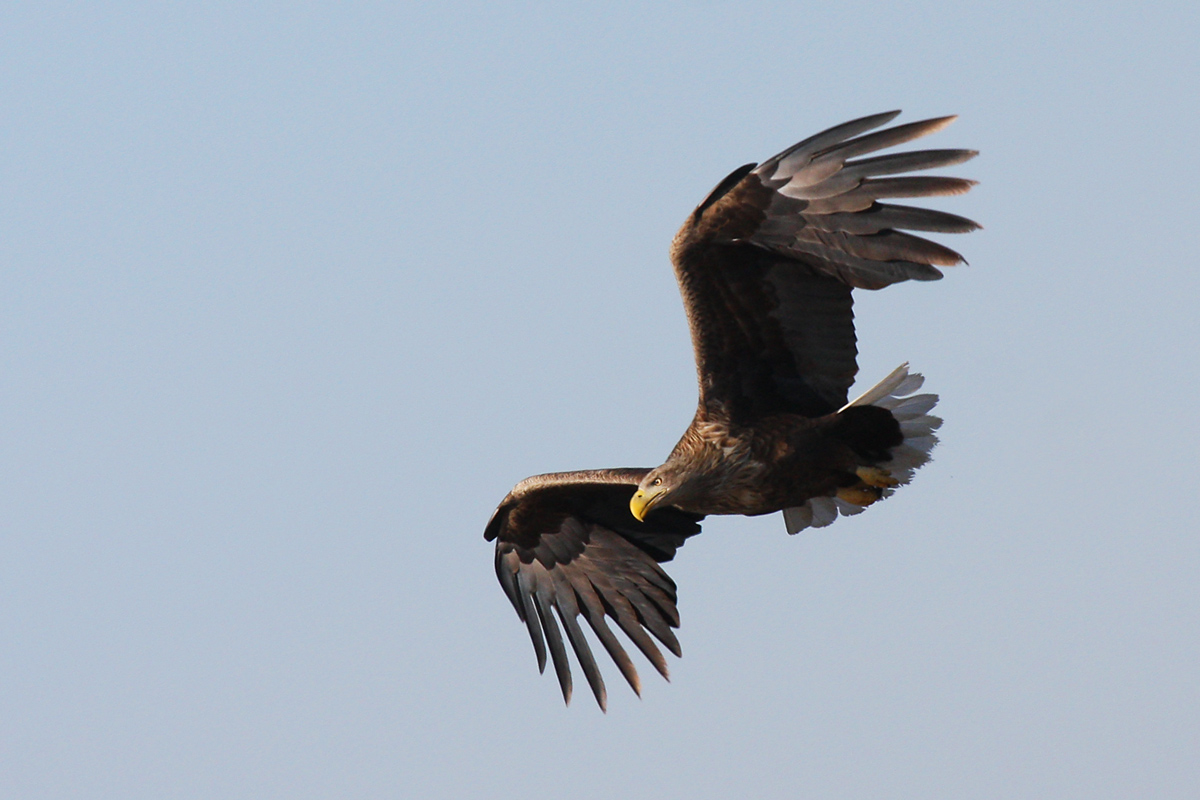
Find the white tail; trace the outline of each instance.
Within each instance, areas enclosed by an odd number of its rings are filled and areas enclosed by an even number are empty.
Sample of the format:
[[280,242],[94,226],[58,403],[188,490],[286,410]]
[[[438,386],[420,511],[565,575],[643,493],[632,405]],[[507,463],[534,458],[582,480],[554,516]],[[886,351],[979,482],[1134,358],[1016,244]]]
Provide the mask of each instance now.
[[[937,404],[938,396],[933,394],[912,394],[922,387],[924,379],[920,374],[910,373],[906,362],[877,384],[839,410],[838,414],[853,406],[872,405],[888,409],[899,423],[904,441],[890,450],[891,460],[878,465],[878,469],[896,485],[904,485],[910,482],[916,469],[929,461],[931,452],[937,442],[935,431],[942,423],[941,419],[928,413]],[[807,527],[824,527],[832,523],[839,515],[848,516],[861,513],[866,507],[838,496],[824,496],[810,499],[800,506],[784,509],[783,514],[788,533],[794,534]],[[883,488],[881,497],[892,495],[893,488]]]

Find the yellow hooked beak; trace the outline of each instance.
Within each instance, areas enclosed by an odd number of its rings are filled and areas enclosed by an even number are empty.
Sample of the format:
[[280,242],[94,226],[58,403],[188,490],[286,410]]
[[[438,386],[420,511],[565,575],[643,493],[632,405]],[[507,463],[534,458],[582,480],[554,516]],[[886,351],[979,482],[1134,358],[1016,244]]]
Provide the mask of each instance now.
[[630,501],[630,509],[634,517],[639,521],[643,521],[646,515],[653,505],[655,505],[667,488],[664,486],[660,485],[658,486],[653,486],[646,490],[639,489],[633,496]]

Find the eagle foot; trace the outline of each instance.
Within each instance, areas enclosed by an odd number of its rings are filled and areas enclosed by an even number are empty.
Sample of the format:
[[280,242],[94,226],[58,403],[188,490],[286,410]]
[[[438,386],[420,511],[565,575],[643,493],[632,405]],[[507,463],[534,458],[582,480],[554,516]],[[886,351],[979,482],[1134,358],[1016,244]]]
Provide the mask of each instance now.
[[862,482],[868,486],[882,489],[891,488],[899,485],[899,481],[892,477],[890,473],[886,470],[881,468],[864,466],[856,468],[856,473]]
[[882,489],[861,483],[854,486],[841,488],[837,490],[836,496],[840,499],[855,505],[866,507],[882,498]]

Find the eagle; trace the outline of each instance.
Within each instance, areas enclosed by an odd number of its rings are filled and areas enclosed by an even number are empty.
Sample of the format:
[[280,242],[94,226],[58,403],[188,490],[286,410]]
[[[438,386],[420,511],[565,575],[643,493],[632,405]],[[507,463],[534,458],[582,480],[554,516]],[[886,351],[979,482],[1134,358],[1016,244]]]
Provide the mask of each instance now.
[[686,310],[697,368],[700,399],[693,419],[662,466],[591,470],[538,475],[519,482],[500,504],[485,528],[485,540],[495,541],[495,568],[500,584],[530,636],[541,672],[550,654],[564,700],[571,702],[572,676],[563,632],[601,709],[607,708],[605,683],[578,618],[582,617],[639,697],[640,676],[610,624],[611,620],[666,679],[668,666],[655,640],[680,657],[676,585],[659,564],[670,561],[707,515],[782,513],[788,533],[831,524],[839,515],[855,515],[911,480],[914,470],[928,461],[941,420],[930,414],[938,396],[916,393],[924,380],[903,365],[854,400],[847,399],[857,371],[852,289],[876,290],[901,281],[941,279],[940,268],[966,262],[955,250],[908,232],[965,233],[981,226],[953,213],[879,201],[963,194],[977,182],[964,178],[907,174],[956,165],[978,154],[966,149],[920,150],[868,156],[943,129],[956,118],[949,116],[887,127],[899,110],[848,121],[805,139],[762,163],[734,169],[690,214],[673,240],[670,254]]

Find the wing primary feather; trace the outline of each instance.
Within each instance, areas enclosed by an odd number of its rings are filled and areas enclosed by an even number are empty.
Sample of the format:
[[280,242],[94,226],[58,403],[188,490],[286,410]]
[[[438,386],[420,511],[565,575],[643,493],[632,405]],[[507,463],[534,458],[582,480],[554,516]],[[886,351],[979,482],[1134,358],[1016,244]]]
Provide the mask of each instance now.
[[548,643],[551,657],[562,692],[565,703],[569,705],[572,693],[572,681],[569,663],[561,634],[551,609],[553,603],[552,590],[539,581],[534,600]]
[[[504,591],[514,608],[519,618],[524,622],[525,616],[521,600],[521,592],[517,584],[517,570],[519,566],[519,558],[513,551],[511,545],[502,544],[496,548],[494,564],[496,573]],[[515,567],[511,562],[516,561]]]
[[623,564],[629,571],[638,575],[644,579],[653,587],[659,590],[666,596],[673,601],[675,600],[676,586],[674,582],[655,562],[634,561]]
[[590,647],[578,623],[579,608],[575,600],[575,592],[565,577],[560,572],[555,574],[554,604],[568,639],[591,689],[602,711],[606,711],[606,688]]
[[597,702],[602,711],[606,712],[606,704],[607,700],[606,689],[603,679],[593,655],[575,616],[565,614],[560,609],[560,614],[569,639],[590,687]]
[[651,587],[640,587],[630,584],[622,585],[614,581],[618,590],[629,602],[638,622],[665,644],[667,640],[674,638],[670,633],[667,623],[663,618],[657,605],[645,596],[644,591]]
[[877,261],[846,252],[836,244],[810,240],[806,237],[798,240],[786,249],[790,252],[810,254],[827,262],[824,268],[830,275],[852,287],[868,289],[878,289],[891,284],[909,279],[920,280],[939,280],[943,274],[931,265],[907,261]]
[[860,211],[805,215],[811,225],[822,230],[842,232],[853,235],[870,235],[889,229],[901,229],[947,233],[966,233],[979,229],[979,225],[973,221],[960,216],[936,210],[898,205],[876,204]]
[[943,167],[960,164],[977,156],[979,151],[959,149],[917,151],[892,154],[847,162],[838,174],[839,178],[845,177],[856,179]]
[[637,623],[636,618],[616,617],[618,625],[651,663],[662,677],[668,680],[670,679],[669,668],[665,658],[652,639],[641,626]]
[[890,229],[869,235],[858,236],[836,231],[820,231],[808,229],[803,233],[812,235],[853,256],[880,263],[905,261],[921,264],[941,266],[954,266],[964,262],[963,256],[952,249],[928,240]]
[[523,618],[534,647],[540,673],[544,673],[547,656],[542,627],[540,621],[540,615],[535,607],[533,595],[533,588],[528,584],[529,577],[523,572],[517,572],[517,595],[520,600],[522,610],[519,615]]
[[580,610],[600,641],[614,661],[633,690],[640,696],[640,680],[634,665],[622,646],[605,622],[605,608],[596,588],[587,576],[577,575],[575,571],[571,571],[568,576],[580,605]]
[[[805,139],[790,147],[765,162],[754,171],[763,175],[770,169],[772,175],[766,175],[767,179],[772,179],[781,172],[789,173],[795,164],[803,163],[819,152],[842,141],[859,135],[889,122],[901,113],[899,109],[856,119],[833,127]],[[784,160],[790,162],[785,165]]]
[[664,622],[660,616],[653,620],[643,619],[642,621],[645,626],[664,646],[677,657],[682,657],[681,649],[678,640],[671,630]]
[[957,119],[956,115],[911,122],[859,137],[831,147],[819,155],[834,154],[846,159],[905,143],[943,129]]
[[963,194],[978,182],[969,179],[912,176],[895,178],[864,179],[854,188],[839,194],[809,200],[801,215],[806,221],[813,215],[853,212],[869,209],[876,200],[888,198],[911,198]]
[[669,679],[669,672],[665,659],[652,640],[638,622],[638,614],[628,597],[615,587],[604,577],[595,584],[607,615],[614,619],[621,629],[654,666],[660,674]]
[[978,181],[960,178],[939,176],[907,176],[903,177],[866,179],[854,193],[863,193],[875,198],[911,198],[916,197],[961,195],[969,191]]
[[654,606],[665,622],[672,627],[677,627],[680,622],[674,596],[663,591],[652,585],[646,585],[642,590],[644,595]]
[[678,623],[677,611],[668,596],[656,587],[651,585],[641,585],[633,587],[633,592],[623,592],[628,596],[644,625],[662,640],[661,631],[669,635],[668,626]]
[[634,692],[640,697],[641,693],[640,678],[632,661],[614,634],[604,621],[604,616],[593,612],[589,609],[585,612],[585,616],[596,635]]

